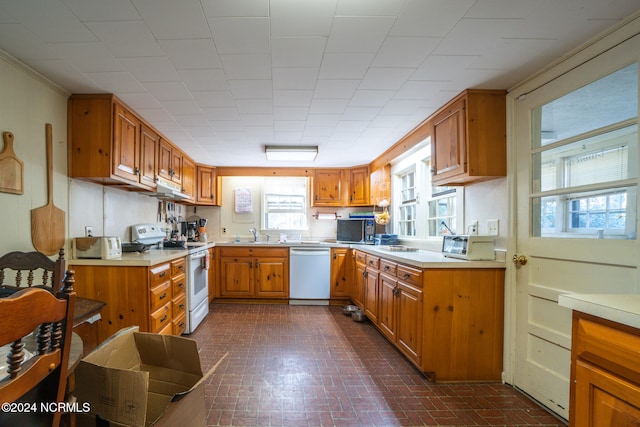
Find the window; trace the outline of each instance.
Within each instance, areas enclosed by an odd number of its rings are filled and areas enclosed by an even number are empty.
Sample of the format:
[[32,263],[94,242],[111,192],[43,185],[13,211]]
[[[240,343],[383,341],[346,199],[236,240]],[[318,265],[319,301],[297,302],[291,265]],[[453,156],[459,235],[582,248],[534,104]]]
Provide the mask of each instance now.
[[433,187],[431,183],[430,164],[430,147],[428,140],[412,152],[392,164],[392,172],[394,191],[392,205],[394,214],[392,215],[393,229],[401,238],[414,238],[423,239],[440,236],[447,232],[442,222],[455,232],[462,223],[462,187]]
[[416,209],[417,201],[416,194],[417,194],[415,178],[415,170],[410,171],[405,173],[399,177],[401,184],[401,193],[398,224],[399,228],[398,234],[405,236],[416,236]]
[[638,164],[638,64],[634,63],[542,106],[533,111],[532,181],[531,186],[533,192],[532,203],[533,235],[546,237],[577,236],[596,238],[636,238],[636,216],[635,209],[637,196]]
[[263,228],[266,230],[303,230],[307,228],[307,178],[288,177],[286,178],[265,178],[263,204],[264,219]]

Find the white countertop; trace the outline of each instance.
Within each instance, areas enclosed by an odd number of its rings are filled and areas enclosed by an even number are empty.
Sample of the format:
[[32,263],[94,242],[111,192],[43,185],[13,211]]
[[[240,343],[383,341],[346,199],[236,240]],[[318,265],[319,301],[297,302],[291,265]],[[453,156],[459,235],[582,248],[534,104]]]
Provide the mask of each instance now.
[[605,319],[640,329],[640,294],[567,294],[559,296],[558,305],[568,308]]
[[412,251],[406,252],[389,250],[387,246],[383,245],[378,246],[374,245],[352,245],[352,247],[362,251],[394,261],[399,262],[422,268],[505,268],[505,262],[500,260],[486,261],[470,261],[446,257],[442,253],[424,250]]

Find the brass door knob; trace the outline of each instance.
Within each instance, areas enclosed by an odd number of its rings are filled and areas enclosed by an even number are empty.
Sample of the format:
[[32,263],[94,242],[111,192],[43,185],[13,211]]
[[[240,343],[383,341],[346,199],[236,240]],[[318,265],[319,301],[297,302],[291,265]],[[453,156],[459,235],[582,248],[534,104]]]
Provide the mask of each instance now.
[[522,255],[518,256],[519,255],[513,255],[513,259],[512,257],[513,262],[517,265],[526,265],[528,260],[526,256]]

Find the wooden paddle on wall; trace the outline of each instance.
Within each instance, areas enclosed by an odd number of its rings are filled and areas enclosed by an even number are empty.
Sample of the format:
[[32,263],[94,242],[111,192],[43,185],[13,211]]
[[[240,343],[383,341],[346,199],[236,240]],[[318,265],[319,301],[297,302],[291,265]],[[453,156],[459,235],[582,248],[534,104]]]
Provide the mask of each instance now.
[[0,192],[3,192],[15,194],[23,194],[23,163],[16,155],[13,149],[14,135],[10,132],[3,132],[4,148],[0,155]]
[[47,184],[48,188],[47,192],[48,202],[45,206],[31,210],[31,227],[32,243],[35,249],[47,255],[54,255],[64,246],[65,240],[65,212],[54,205],[53,200],[53,179],[52,138],[52,125],[47,123],[45,126],[46,134],[46,153],[47,175]]

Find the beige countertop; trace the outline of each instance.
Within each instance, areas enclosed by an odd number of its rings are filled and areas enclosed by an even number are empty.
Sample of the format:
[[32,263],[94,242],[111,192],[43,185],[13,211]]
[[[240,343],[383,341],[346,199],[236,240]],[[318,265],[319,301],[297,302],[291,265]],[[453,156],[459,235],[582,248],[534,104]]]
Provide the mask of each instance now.
[[640,294],[567,294],[559,296],[558,305],[568,308],[605,319],[640,329]]
[[250,242],[210,242],[183,250],[167,249],[154,249],[141,253],[124,253],[120,258],[106,259],[72,259],[67,261],[69,265],[120,266],[150,266],[160,264],[181,257],[187,256],[191,250],[198,248],[208,248],[216,246],[236,247],[294,247],[305,246],[350,247],[393,261],[407,264],[420,268],[505,268],[505,260],[485,261],[469,261],[445,257],[439,252],[423,250],[403,252],[389,250],[389,246],[363,245],[351,245],[339,243],[330,243],[311,240],[299,242],[273,243],[260,242],[256,243]]
[[164,263],[181,257],[185,257],[193,250],[213,247],[214,243],[204,243],[197,246],[193,246],[183,250],[177,249],[157,249],[153,248],[145,252],[141,253],[136,252],[130,253],[123,253],[121,257],[109,259],[71,259],[67,261],[67,265],[114,266],[151,266]]

